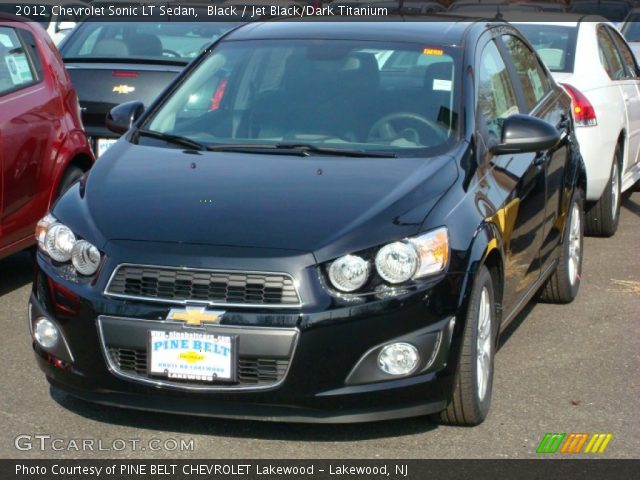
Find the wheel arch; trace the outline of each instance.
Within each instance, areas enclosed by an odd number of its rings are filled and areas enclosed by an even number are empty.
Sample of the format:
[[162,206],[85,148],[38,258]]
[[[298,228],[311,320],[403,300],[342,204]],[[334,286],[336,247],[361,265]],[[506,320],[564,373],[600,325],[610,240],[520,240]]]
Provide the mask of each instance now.
[[486,266],[491,274],[496,298],[494,300],[499,323],[501,322],[502,316],[503,297],[504,289],[504,272],[505,254],[503,241],[498,226],[491,222],[484,222],[477,230],[471,247],[463,284],[461,291],[461,296],[458,306],[459,310],[466,311],[471,293],[473,282],[478,272],[482,266]]
[[627,165],[629,160],[628,156],[630,152],[626,151],[625,149],[627,142],[627,134],[625,129],[623,128],[620,132],[617,139],[616,143],[616,147],[619,147],[621,152],[619,170],[620,168],[620,174],[624,169],[625,165]]
[[87,172],[91,167],[93,165],[94,161],[91,155],[83,151],[79,151],[72,156],[70,156],[68,161],[65,161],[56,173],[55,180],[51,189],[49,199],[49,209],[57,199],[58,192],[63,178],[68,169],[73,166],[80,168],[83,172]]

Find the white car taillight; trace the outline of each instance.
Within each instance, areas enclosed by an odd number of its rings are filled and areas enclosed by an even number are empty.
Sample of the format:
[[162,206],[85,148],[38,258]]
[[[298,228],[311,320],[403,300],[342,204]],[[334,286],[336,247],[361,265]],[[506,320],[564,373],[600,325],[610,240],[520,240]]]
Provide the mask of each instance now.
[[572,109],[575,126],[597,126],[597,120],[594,108],[584,94],[574,87],[565,83],[560,84],[563,86],[572,99]]

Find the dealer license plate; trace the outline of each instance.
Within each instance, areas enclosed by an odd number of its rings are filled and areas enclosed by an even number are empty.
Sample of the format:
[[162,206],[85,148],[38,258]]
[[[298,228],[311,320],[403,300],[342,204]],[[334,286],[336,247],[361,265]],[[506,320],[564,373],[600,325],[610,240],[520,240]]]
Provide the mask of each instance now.
[[112,138],[108,139],[104,138],[98,138],[97,143],[97,156],[99,157],[105,152],[114,144],[116,143],[118,139],[114,139]]
[[198,381],[235,381],[235,337],[229,336],[187,332],[165,331],[150,331],[149,340],[149,358],[148,367],[150,375],[178,379]]

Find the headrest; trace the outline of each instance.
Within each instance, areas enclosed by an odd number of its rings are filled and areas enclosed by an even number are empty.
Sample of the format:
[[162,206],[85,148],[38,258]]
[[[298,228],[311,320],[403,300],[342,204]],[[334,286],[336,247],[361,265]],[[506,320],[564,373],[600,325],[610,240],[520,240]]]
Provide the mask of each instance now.
[[118,40],[99,40],[95,45],[92,51],[92,55],[99,56],[111,57],[128,56],[129,52],[127,45],[123,42]]
[[356,53],[349,56],[345,61],[342,68],[343,81],[347,83],[349,87],[358,87],[362,89],[374,89],[378,87],[380,74],[379,73],[378,64],[373,54],[363,53]]
[[163,52],[163,46],[161,40],[156,35],[145,33],[136,33],[126,38],[126,41],[130,54],[137,55],[157,57],[161,57]]

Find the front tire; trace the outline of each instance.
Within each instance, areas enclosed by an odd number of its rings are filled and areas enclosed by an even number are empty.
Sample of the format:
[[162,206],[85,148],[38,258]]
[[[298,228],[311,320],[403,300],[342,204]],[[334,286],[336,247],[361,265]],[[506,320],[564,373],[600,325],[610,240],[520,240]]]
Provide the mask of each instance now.
[[492,277],[488,269],[483,265],[474,280],[466,320],[461,354],[458,366],[453,394],[448,407],[439,414],[439,419],[443,424],[462,426],[474,426],[483,422],[490,409],[492,389],[497,326],[494,290]]
[[577,295],[581,281],[583,253],[583,198],[581,190],[575,190],[569,210],[569,214],[567,220],[558,264],[540,293],[540,300],[545,302],[565,304],[574,300]]
[[57,198],[61,197],[68,189],[81,179],[85,172],[77,166],[71,165],[67,169],[64,174],[60,183],[58,190]]
[[616,233],[619,224],[621,197],[620,150],[617,146],[612,165],[609,180],[601,197],[595,204],[590,207],[585,216],[585,233],[590,236],[611,237]]

